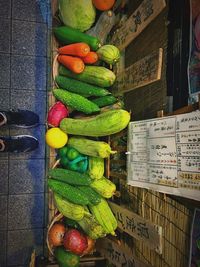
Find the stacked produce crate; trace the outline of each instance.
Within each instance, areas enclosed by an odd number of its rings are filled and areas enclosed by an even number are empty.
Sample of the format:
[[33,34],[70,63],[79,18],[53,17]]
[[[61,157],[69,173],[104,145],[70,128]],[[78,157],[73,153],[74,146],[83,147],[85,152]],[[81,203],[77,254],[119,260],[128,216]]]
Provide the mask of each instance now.
[[[113,65],[120,59],[120,51],[114,46],[106,42],[106,29],[102,35],[102,26],[97,23],[103,16],[111,17],[113,11],[103,11],[111,8],[115,1],[110,1],[110,6],[104,7],[96,1],[66,1],[60,0],[55,8],[58,23],[53,30],[54,39],[53,43],[54,49],[53,80],[52,99],[53,104],[49,109],[47,118],[48,128],[46,134],[46,142],[53,154],[55,164],[51,164],[48,174],[48,186],[50,190],[50,216],[51,222],[48,227],[47,242],[49,250],[60,266],[79,266],[80,258],[86,255],[91,255],[95,250],[95,243],[97,239],[110,235],[114,235],[117,227],[117,222],[106,200],[113,197],[116,192],[116,185],[105,176],[105,160],[109,159],[110,155],[115,154],[107,140],[108,136],[119,132],[126,128],[130,120],[130,114],[122,108],[121,103],[111,94],[110,87],[114,84],[116,77],[115,73],[111,70]],[[99,20],[95,15],[99,15]]]

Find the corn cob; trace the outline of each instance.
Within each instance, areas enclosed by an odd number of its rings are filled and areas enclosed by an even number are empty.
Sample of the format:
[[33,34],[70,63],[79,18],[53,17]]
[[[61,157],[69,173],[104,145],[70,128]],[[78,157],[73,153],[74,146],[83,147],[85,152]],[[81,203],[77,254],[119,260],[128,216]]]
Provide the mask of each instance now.
[[104,159],[99,157],[89,157],[88,173],[91,178],[94,179],[99,179],[103,177],[104,171]]
[[75,136],[68,139],[68,145],[73,147],[81,153],[87,155],[91,156],[96,157],[106,158],[110,156],[110,154],[115,154],[116,152],[117,151],[112,151],[110,146],[108,143],[101,141],[96,141],[85,138],[83,137]]
[[116,187],[115,184],[108,179],[104,177],[101,177],[103,178],[97,180],[93,180],[91,184],[90,185],[95,191],[99,193],[102,197],[107,198],[111,198],[115,192],[116,191]]
[[100,203],[94,206],[89,205],[89,208],[91,212],[94,216],[98,222],[103,228],[106,233],[109,234],[115,235],[115,231],[117,227],[117,222],[106,200],[102,198]]
[[85,210],[83,206],[75,204],[72,203],[65,199],[61,196],[58,194],[54,193],[54,198],[56,206],[59,211],[60,212],[66,217],[67,217],[76,221],[80,221],[86,214],[86,216],[90,216],[90,214]]
[[94,216],[91,217],[85,216],[84,215],[83,219],[79,220],[78,223],[84,231],[90,238],[95,239],[101,238],[105,236],[107,234],[104,231],[103,227],[98,223]]

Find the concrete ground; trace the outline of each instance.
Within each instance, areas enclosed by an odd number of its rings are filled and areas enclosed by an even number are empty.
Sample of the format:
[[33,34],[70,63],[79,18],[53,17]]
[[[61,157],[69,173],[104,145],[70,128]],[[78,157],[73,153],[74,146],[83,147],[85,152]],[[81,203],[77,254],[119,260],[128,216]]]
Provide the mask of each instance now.
[[39,148],[31,153],[25,154],[18,154],[0,153],[0,267],[13,266],[17,267],[28,266],[29,258],[33,249],[36,249],[37,255],[42,255],[44,251],[45,229],[46,222],[45,203],[45,137],[45,128],[47,104],[47,90],[49,90],[50,64],[50,50],[49,39],[51,27],[50,0],[0,0],[0,99],[0,110],[15,109],[27,109],[33,111],[39,115],[40,119],[40,126],[27,130],[3,127],[0,130],[0,136],[8,135],[29,134],[38,138],[39,142]]

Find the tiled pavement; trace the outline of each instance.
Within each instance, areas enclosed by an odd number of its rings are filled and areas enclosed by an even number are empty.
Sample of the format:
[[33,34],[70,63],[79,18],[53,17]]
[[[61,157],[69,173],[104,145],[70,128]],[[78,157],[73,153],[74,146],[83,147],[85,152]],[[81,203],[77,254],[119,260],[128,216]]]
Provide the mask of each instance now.
[[45,222],[45,146],[44,142],[47,93],[49,86],[48,72],[50,59],[48,44],[51,21],[49,0],[0,0],[0,105],[0,109],[27,109],[36,112],[40,118],[40,125],[32,129],[10,129],[5,127],[0,129],[0,135],[7,135],[30,134],[38,138],[39,142],[39,148],[31,153],[18,155],[1,153],[0,156],[0,267],[13,266],[17,267],[28,266],[29,258],[33,249],[36,249],[37,254],[42,255],[44,248]]

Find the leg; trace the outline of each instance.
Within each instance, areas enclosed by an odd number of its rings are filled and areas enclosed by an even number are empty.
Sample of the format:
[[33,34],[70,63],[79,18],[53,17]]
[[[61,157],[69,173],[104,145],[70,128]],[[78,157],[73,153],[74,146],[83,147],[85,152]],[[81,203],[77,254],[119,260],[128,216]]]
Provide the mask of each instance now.
[[5,149],[5,145],[3,140],[1,138],[0,141],[0,152],[3,152]]
[[34,150],[37,149],[39,144],[37,139],[35,137],[28,135],[17,135],[19,136],[5,137],[0,137],[0,152],[11,152],[18,153],[29,152]]
[[0,126],[7,124],[8,126],[12,126],[24,128],[30,128],[38,125],[39,123],[39,119],[38,115],[33,112],[26,110],[15,110],[17,111],[12,110],[10,111],[0,111]]

